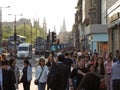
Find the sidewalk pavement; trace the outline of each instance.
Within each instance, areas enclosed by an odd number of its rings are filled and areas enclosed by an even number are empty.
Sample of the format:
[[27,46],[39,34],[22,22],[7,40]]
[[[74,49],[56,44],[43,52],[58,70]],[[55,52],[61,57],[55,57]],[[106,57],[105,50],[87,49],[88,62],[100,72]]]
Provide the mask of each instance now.
[[[31,90],[38,90],[37,84],[36,86],[34,83],[35,77],[34,79],[34,76],[31,82],[30,89]],[[19,89],[17,90],[25,90],[23,88],[23,84],[21,82],[19,85]]]
[[[34,84],[35,77],[33,77],[32,82],[31,80],[30,90],[38,90],[38,86]],[[23,84],[21,82],[19,85],[19,89],[17,90],[25,90],[23,88]],[[46,89],[44,90],[47,90],[47,86]]]
[[[34,84],[34,80],[35,80],[35,67],[32,68],[32,74],[34,75],[32,76],[32,81],[31,81],[30,90],[38,90],[38,86]],[[18,90],[25,90],[23,89],[23,84],[21,83],[19,84],[19,89]],[[23,72],[20,70],[20,72]],[[47,90],[47,87],[46,90]],[[22,73],[21,74],[22,74]]]

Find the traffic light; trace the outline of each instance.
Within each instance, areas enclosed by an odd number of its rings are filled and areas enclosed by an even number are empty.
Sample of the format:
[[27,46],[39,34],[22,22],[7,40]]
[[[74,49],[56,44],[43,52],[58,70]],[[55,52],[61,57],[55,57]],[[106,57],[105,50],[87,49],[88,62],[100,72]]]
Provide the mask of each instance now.
[[52,42],[53,44],[56,40],[56,33],[54,32],[52,32]]
[[49,33],[47,36],[47,42],[49,42],[50,38]]

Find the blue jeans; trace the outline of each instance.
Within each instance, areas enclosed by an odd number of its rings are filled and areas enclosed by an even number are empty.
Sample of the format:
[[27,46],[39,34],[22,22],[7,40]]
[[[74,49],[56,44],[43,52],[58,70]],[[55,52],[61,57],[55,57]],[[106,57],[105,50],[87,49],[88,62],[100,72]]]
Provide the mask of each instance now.
[[38,90],[45,90],[46,82],[44,83],[40,83],[39,81],[38,86]]

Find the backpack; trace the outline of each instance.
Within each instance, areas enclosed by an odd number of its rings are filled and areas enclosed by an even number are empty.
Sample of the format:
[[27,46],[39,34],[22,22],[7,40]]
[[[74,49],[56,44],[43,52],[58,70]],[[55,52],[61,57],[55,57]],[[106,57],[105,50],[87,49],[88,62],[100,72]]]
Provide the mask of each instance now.
[[51,69],[49,73],[48,72],[47,81],[47,86],[50,88],[56,88],[58,80],[57,74],[57,70],[55,66],[57,65],[54,65]]

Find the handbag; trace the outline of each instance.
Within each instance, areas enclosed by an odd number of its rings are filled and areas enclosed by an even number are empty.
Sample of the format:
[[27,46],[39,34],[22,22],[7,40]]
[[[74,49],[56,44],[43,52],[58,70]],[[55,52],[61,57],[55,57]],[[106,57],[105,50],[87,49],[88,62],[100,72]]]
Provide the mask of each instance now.
[[33,82],[35,83],[33,84],[38,85],[38,82],[42,74],[44,69],[42,69],[42,71],[39,76],[40,77]]
[[107,88],[107,87],[104,80],[100,82],[100,88],[103,89]]

